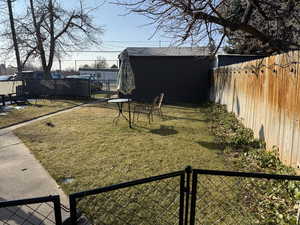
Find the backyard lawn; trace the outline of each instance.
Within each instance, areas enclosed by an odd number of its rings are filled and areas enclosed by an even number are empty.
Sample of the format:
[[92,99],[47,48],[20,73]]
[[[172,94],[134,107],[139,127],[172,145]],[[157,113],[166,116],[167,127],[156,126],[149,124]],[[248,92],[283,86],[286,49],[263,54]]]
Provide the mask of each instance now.
[[[209,134],[207,115],[202,107],[163,106],[163,110],[165,117],[164,121],[156,117],[151,125],[146,122],[146,118],[142,116],[132,129],[128,128],[128,123],[121,119],[116,126],[112,122],[117,110],[105,103],[97,103],[63,114],[19,128],[15,132],[31,150],[67,194],[105,186],[118,183],[184,169],[188,164],[195,168],[216,169],[233,169],[225,160],[223,154],[218,145],[214,143],[214,137]],[[178,219],[178,196],[179,180],[175,178],[162,182],[156,182],[97,196],[86,197],[79,203],[82,209],[95,224],[145,224],[169,224],[175,224]],[[215,212],[224,210],[215,206]],[[234,220],[234,216],[230,215],[227,219]],[[232,193],[228,198],[236,198]],[[220,193],[219,189],[212,192]]]
[[[110,104],[100,103],[84,107],[78,110],[63,114],[17,129],[15,132],[32,151],[50,173],[64,188],[68,193],[88,189],[135,179],[183,169],[188,165],[198,168],[230,169],[224,162],[221,152],[217,147],[208,131],[206,118],[200,107],[181,107],[169,106],[162,109],[167,118],[162,121],[158,118],[154,118],[154,122],[150,126],[147,121],[143,114],[132,130],[128,126],[127,121],[120,119],[117,125],[112,124],[113,119],[116,114],[116,109],[105,108]],[[63,178],[73,177],[75,181],[67,185],[61,183]],[[52,123],[52,127],[46,124]]]
[[1,109],[0,111],[1,115],[0,116],[0,128],[6,127],[17,123],[25,121],[44,115],[64,109],[72,107],[80,104],[86,101],[87,100],[52,100],[40,99],[38,100],[33,100],[29,102],[32,104],[25,105],[18,108],[7,111],[1,113]]

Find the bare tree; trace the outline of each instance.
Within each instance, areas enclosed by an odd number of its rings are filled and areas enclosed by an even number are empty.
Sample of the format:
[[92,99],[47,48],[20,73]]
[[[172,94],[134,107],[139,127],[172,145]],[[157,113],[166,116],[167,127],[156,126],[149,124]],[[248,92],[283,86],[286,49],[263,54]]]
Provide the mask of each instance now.
[[[53,61],[55,57],[64,55],[68,49],[80,49],[95,44],[100,44],[100,36],[102,33],[102,28],[94,24],[90,13],[97,8],[86,8],[81,0],[80,2],[80,6],[76,9],[69,10],[62,7],[60,4],[59,0],[29,0],[29,5],[25,14],[21,17],[15,19],[16,29],[18,36],[19,46],[23,61],[23,67],[30,58],[39,58],[47,79],[50,78],[50,72],[53,65]],[[5,32],[1,35],[8,37],[11,32]],[[12,46],[9,47],[11,50]]]
[[99,69],[100,68],[108,68],[108,64],[105,58],[100,56],[99,57],[98,56],[95,64],[95,68]]
[[232,33],[239,32],[245,35],[245,38],[255,39],[260,42],[269,53],[286,51],[292,49],[298,49],[300,46],[299,38],[300,24],[300,2],[295,0],[130,0],[120,0],[114,3],[126,7],[130,13],[137,13],[146,16],[152,21],[151,24],[155,24],[158,30],[162,30],[180,42],[190,40],[194,45],[205,41],[212,46],[216,43],[216,50],[220,47],[223,41],[227,39]]
[[14,18],[12,6],[12,0],[6,0],[7,4],[9,18],[11,33],[11,37],[13,41],[14,50],[17,63],[17,68],[18,72],[21,72],[22,70],[22,63],[21,63],[19,50],[17,38],[15,27],[14,20]]

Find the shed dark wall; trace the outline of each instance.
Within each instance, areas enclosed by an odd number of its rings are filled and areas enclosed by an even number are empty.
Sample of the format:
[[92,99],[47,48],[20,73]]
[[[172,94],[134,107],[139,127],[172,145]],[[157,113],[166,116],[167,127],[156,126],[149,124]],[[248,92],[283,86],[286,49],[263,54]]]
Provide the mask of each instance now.
[[165,93],[165,103],[186,102],[197,103],[207,101],[210,87],[210,78],[209,73],[211,62],[207,57],[177,57],[130,57],[131,66],[135,75],[135,80],[136,88],[133,92],[132,97],[137,100],[150,101],[161,93]]

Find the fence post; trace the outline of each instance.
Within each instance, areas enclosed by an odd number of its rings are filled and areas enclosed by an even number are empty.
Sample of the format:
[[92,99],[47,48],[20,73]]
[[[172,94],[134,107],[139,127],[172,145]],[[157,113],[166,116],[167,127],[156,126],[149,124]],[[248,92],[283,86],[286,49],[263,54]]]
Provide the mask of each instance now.
[[192,194],[191,201],[191,206],[190,221],[190,225],[194,225],[195,223],[196,204],[197,187],[198,178],[198,174],[194,172],[192,176],[192,189],[191,196]]
[[188,221],[189,209],[190,204],[189,206],[190,200],[189,202],[190,188],[190,180],[192,171],[192,167],[191,166],[187,166],[185,170],[186,174],[186,184],[185,191],[186,195],[185,212],[185,218],[184,225],[187,225],[189,220]]
[[62,217],[61,212],[60,201],[60,197],[58,196],[54,196],[53,202],[54,204],[54,209],[55,217],[56,225],[62,225]]
[[73,194],[69,195],[70,212],[70,217],[71,223],[72,225],[76,225],[77,221],[76,203],[76,198],[75,198],[71,195]]
[[180,199],[179,216],[179,225],[183,225],[184,221],[184,207],[185,191],[185,174],[184,172],[181,176],[180,174]]

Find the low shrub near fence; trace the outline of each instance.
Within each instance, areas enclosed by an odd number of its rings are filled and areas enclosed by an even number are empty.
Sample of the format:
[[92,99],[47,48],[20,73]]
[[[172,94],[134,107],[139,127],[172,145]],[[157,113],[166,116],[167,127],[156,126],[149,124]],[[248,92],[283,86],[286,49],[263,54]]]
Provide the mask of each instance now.
[[300,109],[299,104],[300,98],[299,91],[300,81],[299,77],[300,59],[300,51],[293,51],[286,53],[265,58],[217,68],[213,72],[212,78],[211,101],[226,105],[227,110],[237,115],[246,127],[252,129],[255,137],[265,142],[267,149],[271,149],[276,146],[281,160],[284,164],[296,168],[300,168],[300,156],[299,152],[300,134]]

